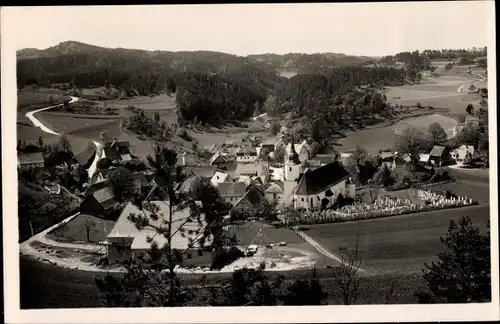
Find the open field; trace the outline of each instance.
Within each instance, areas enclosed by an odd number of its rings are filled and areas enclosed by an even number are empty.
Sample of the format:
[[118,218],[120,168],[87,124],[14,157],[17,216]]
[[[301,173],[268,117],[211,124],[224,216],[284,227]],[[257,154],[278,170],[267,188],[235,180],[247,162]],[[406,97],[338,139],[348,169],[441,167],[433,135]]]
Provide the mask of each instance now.
[[429,115],[411,118],[405,119],[401,121],[390,127],[391,130],[397,134],[401,134],[405,129],[412,128],[420,129],[422,132],[427,133],[430,125],[435,122],[439,123],[445,131],[448,138],[454,137],[453,131],[455,127],[458,123],[458,121],[452,118],[437,114]]
[[61,104],[66,100],[70,101],[70,97],[63,95],[63,91],[57,89],[39,88],[38,90],[24,89],[17,92],[17,112],[23,115],[27,112],[33,110],[46,107],[50,105],[49,97],[51,96],[53,100],[52,102],[54,105]]
[[113,122],[120,119],[116,117],[114,119],[104,118],[82,118],[74,117],[70,115],[66,114],[61,115],[57,113],[43,111],[36,114],[36,118],[41,121],[44,125],[57,132],[63,134],[67,134],[72,132],[90,127],[98,127],[105,124]]
[[375,128],[360,130],[350,133],[344,138],[339,139],[338,142],[339,146],[334,148],[341,152],[345,152],[354,151],[358,145],[366,150],[368,153],[373,154],[377,153],[380,149],[391,149],[394,147],[396,139],[396,134],[391,131],[389,127],[377,127]]
[[79,137],[92,140],[99,140],[99,134],[104,130],[108,131],[108,136],[112,138],[117,137],[121,134],[121,119],[118,120],[108,121],[106,123],[102,123],[92,126],[82,128],[74,130],[66,134],[76,137]]
[[90,242],[96,242],[96,243],[105,239],[114,226],[114,222],[83,214],[77,216],[69,222],[47,234],[50,239],[61,242],[87,242],[87,228],[89,232]]
[[471,216],[474,225],[484,230],[489,218],[489,205],[479,205],[475,206],[405,215],[393,217],[333,224],[302,226],[308,229],[307,234],[321,243],[333,252],[337,252],[339,247],[353,247],[359,236],[359,248],[362,261],[362,268],[377,274],[404,274],[419,273],[424,266],[424,262],[429,262],[435,260],[437,253],[443,250],[439,237],[445,235],[450,220],[458,220],[464,216]]

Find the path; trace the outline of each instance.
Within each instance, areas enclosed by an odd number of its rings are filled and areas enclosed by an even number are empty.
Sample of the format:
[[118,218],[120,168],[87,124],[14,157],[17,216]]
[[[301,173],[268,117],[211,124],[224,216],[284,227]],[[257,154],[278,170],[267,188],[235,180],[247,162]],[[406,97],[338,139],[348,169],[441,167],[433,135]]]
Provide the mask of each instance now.
[[[51,129],[45,125],[39,120],[35,116],[36,113],[54,108],[61,105],[58,105],[50,106],[32,111],[25,114],[26,117],[32,122],[34,126],[39,128],[43,131],[49,134],[56,135],[61,135],[61,134]],[[93,178],[92,177],[96,170],[96,165],[98,160],[104,158],[105,154],[101,144],[96,141],[92,141],[96,147],[96,154],[93,162],[91,166],[89,167],[88,172],[89,178]],[[71,96],[70,104],[76,102],[80,98]]]
[[[341,258],[322,246],[321,244],[312,238],[304,232],[297,229],[296,233],[305,240],[319,252],[325,256],[341,264],[347,265]],[[360,273],[369,274],[374,274],[366,270],[361,268],[357,268]]]
[[46,237],[46,234],[63,225],[69,222],[79,215],[78,213],[67,218],[61,222],[52,226],[45,230],[37,234],[25,241],[19,244],[20,254],[24,255],[50,263],[66,268],[77,269],[88,271],[111,272],[121,272],[124,270],[116,269],[101,269],[97,267],[81,261],[80,258],[73,257],[61,258],[54,254],[49,254],[46,249],[40,250],[30,245],[36,241],[46,245],[49,245],[51,250],[56,250],[59,248],[67,248],[75,250],[81,250],[88,253],[95,253],[101,248],[98,246],[87,244],[79,244],[65,243],[54,241]]

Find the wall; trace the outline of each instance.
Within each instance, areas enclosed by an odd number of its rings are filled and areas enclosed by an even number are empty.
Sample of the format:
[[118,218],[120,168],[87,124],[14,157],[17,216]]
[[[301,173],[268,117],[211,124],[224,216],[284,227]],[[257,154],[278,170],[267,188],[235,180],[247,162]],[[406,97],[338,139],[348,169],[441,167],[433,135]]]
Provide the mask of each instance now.
[[257,155],[253,156],[245,155],[247,156],[236,156],[236,161],[240,163],[254,163],[258,158],[258,156]]

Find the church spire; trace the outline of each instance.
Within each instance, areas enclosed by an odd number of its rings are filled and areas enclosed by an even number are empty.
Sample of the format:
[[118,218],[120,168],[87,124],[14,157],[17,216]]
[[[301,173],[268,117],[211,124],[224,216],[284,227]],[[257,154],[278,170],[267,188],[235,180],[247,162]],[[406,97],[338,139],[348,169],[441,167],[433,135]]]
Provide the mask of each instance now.
[[288,163],[296,164],[300,164],[300,160],[295,148],[295,146],[294,133],[292,132],[290,147],[289,151],[287,148],[287,157]]

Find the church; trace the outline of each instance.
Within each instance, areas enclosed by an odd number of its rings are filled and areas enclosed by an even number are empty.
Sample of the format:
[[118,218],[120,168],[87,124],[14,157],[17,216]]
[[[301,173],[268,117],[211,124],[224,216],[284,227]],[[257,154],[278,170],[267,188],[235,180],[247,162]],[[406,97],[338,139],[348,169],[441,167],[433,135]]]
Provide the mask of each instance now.
[[293,205],[296,208],[303,208],[307,210],[322,209],[328,208],[333,206],[340,195],[354,199],[355,195],[355,184],[351,183],[349,174],[338,161],[331,162],[314,169],[308,168],[306,164],[301,161],[295,148],[294,137],[292,136],[291,141],[291,145],[288,145],[285,155],[284,168],[284,189],[283,200],[285,204]]

